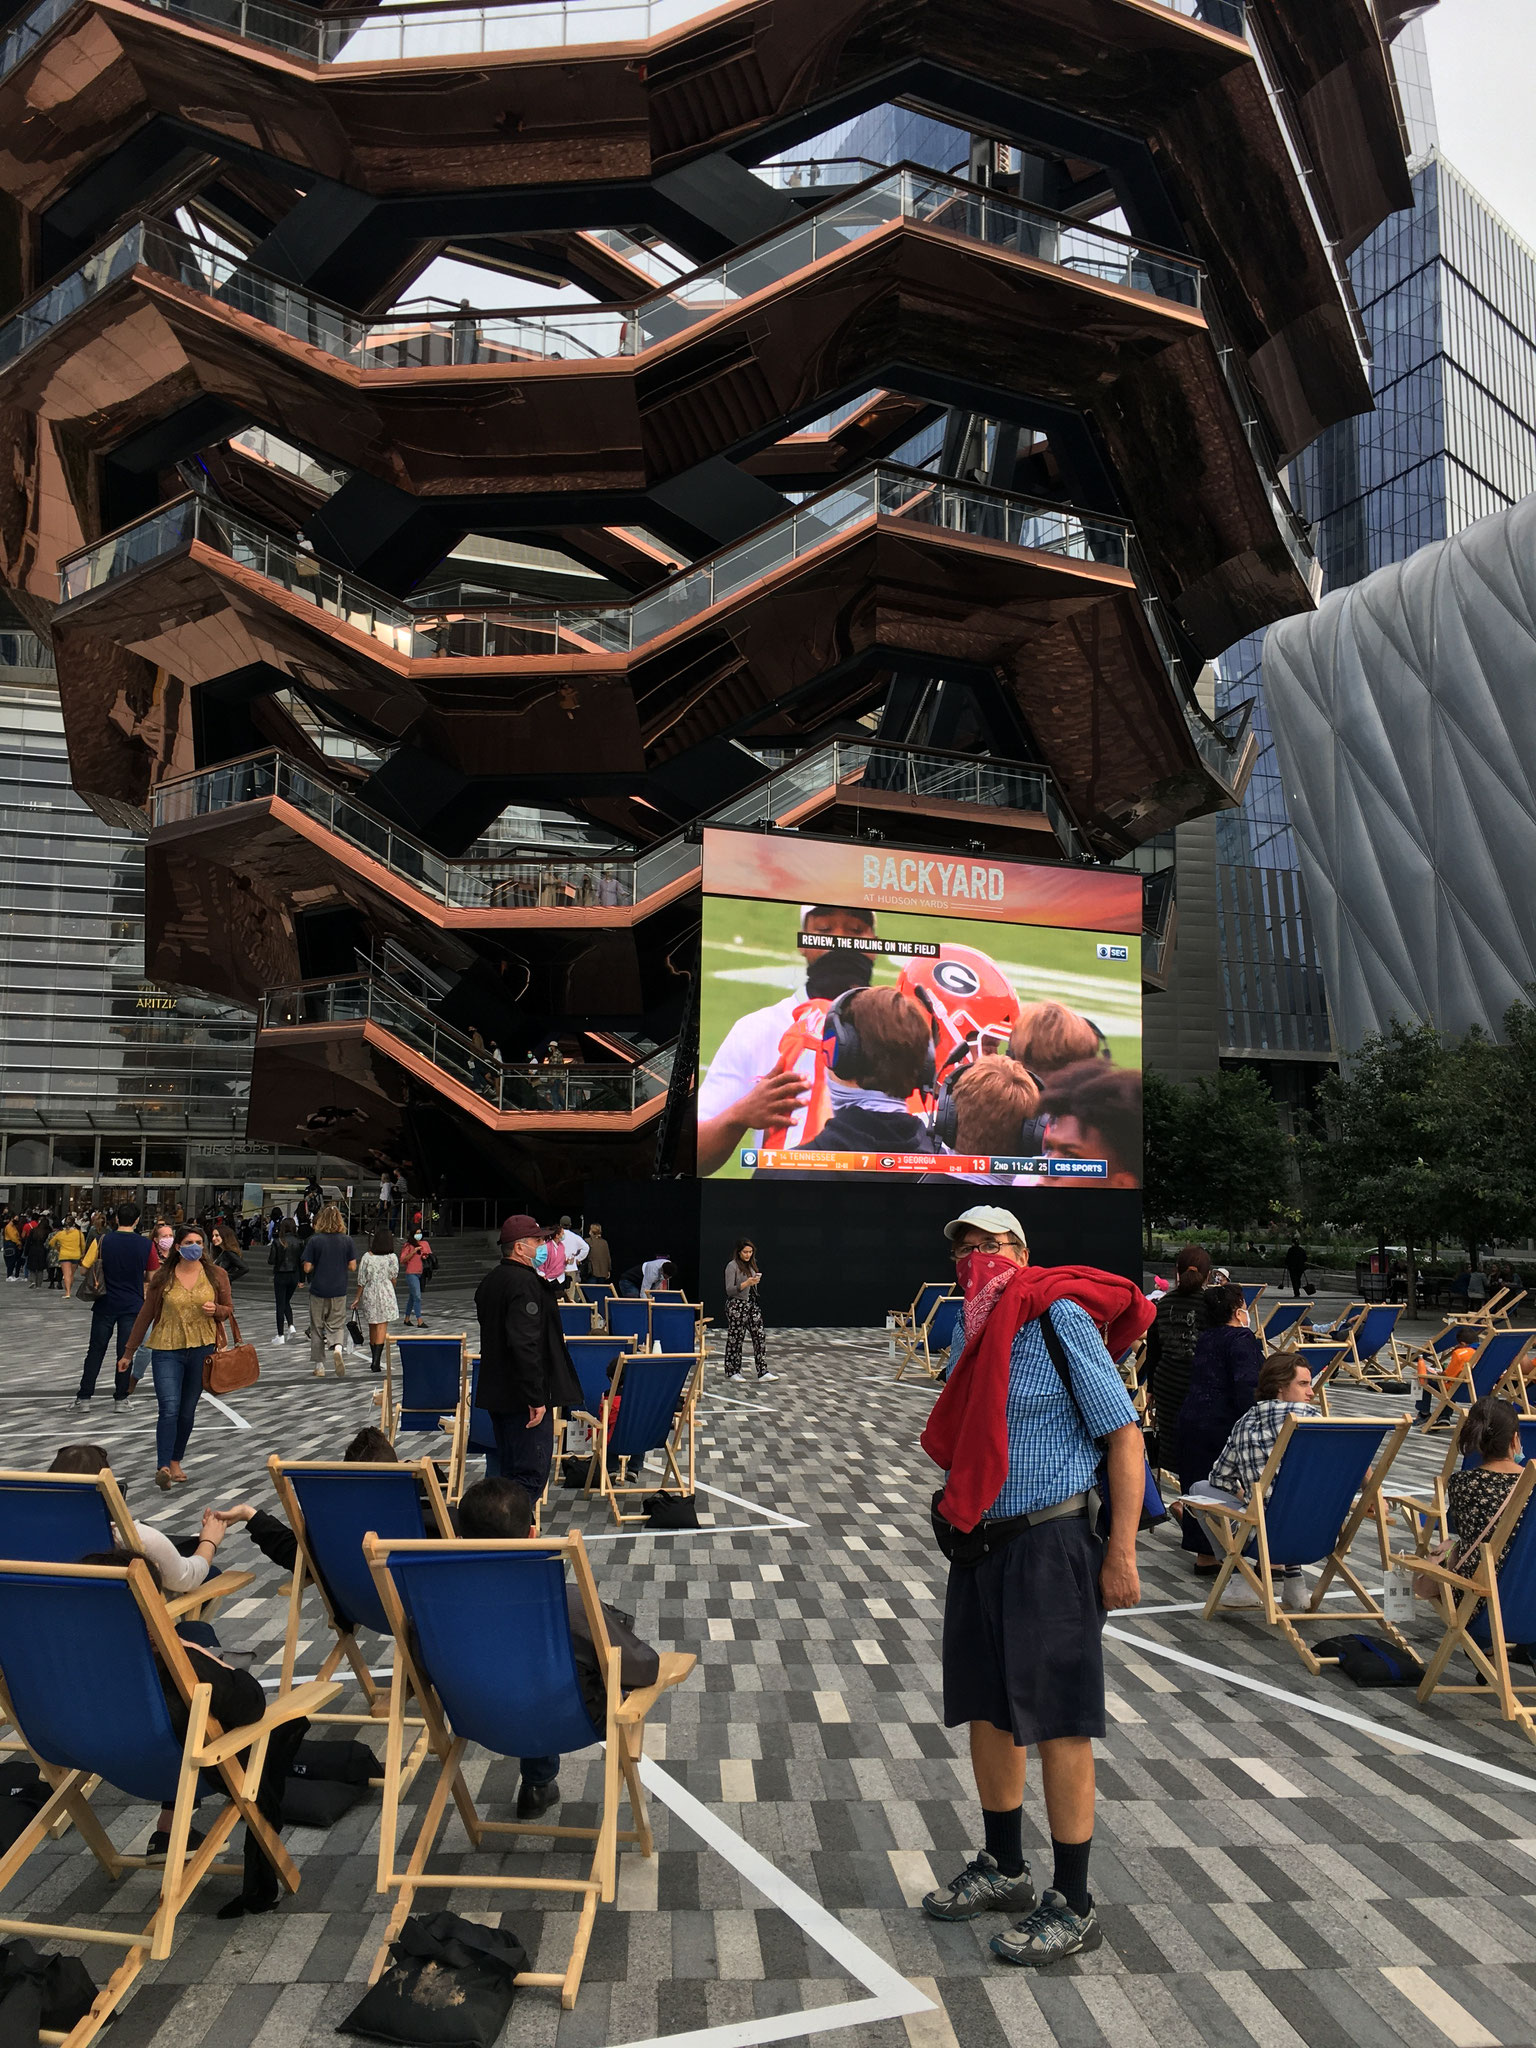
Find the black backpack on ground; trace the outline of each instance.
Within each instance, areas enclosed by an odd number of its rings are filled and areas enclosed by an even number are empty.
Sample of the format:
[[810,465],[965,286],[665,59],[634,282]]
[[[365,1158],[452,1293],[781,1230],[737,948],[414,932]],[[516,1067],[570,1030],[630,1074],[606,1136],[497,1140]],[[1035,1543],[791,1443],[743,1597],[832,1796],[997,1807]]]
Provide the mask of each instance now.
[[641,1506],[645,1513],[647,1528],[661,1530],[684,1529],[696,1529],[700,1527],[696,1505],[692,1496],[675,1495],[662,1490],[642,1498]]
[[1313,1645],[1314,1654],[1320,1658],[1337,1657],[1339,1671],[1361,1687],[1418,1687],[1425,1668],[1413,1653],[1401,1650],[1387,1638],[1363,1633],[1352,1633],[1322,1640]]
[[517,1974],[531,1968],[528,1954],[515,1934],[506,1929],[486,1928],[445,1910],[426,1918],[408,1917],[391,1949],[383,1976],[338,2026],[337,2031],[390,2043],[417,2044],[417,2048],[491,2048],[500,2036],[515,1993]]

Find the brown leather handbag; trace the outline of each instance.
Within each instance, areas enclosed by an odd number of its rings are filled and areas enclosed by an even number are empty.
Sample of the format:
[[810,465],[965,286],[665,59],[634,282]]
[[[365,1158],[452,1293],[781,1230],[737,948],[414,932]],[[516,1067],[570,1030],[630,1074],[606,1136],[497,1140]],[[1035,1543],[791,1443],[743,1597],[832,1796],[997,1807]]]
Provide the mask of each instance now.
[[233,1344],[227,1341],[224,1323],[219,1324],[215,1348],[204,1364],[203,1375],[204,1390],[217,1396],[237,1391],[255,1384],[259,1377],[259,1361],[255,1346],[242,1341],[238,1323],[232,1314],[228,1322],[228,1329],[233,1335]]

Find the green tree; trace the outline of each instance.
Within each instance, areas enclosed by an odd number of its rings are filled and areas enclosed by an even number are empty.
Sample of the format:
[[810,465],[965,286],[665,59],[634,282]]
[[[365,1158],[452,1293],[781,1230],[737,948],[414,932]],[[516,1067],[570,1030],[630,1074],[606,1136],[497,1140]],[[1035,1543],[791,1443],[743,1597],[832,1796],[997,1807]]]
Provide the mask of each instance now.
[[1177,1217],[1189,1214],[1186,1172],[1186,1144],[1189,1092],[1150,1067],[1143,1072],[1144,1138],[1143,1203],[1149,1249],[1153,1227],[1167,1227]]
[[1225,1229],[1229,1260],[1239,1231],[1251,1225],[1263,1225],[1289,1194],[1290,1143],[1278,1126],[1274,1102],[1261,1078],[1249,1067],[1198,1079],[1188,1091],[1182,1115],[1181,1176],[1188,1213]]

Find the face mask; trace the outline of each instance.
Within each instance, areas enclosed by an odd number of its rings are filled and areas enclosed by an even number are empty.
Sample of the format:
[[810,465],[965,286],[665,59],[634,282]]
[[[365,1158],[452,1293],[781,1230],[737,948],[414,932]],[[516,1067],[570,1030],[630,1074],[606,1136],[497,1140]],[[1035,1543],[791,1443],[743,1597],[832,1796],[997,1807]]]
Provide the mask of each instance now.
[[165,1234],[156,1237],[155,1241],[158,1251],[163,1255],[169,1253],[173,1244],[173,1239],[171,1235]]
[[549,1261],[550,1246],[542,1241],[536,1248],[532,1262],[535,1268],[542,1273],[546,1271]]
[[184,1243],[177,1248],[181,1258],[189,1262],[201,1260],[203,1253],[203,1247],[198,1244]]
[[962,1254],[956,1262],[956,1277],[966,1298],[971,1299],[992,1280],[1012,1274],[1014,1267],[1013,1262],[998,1254],[972,1250]]

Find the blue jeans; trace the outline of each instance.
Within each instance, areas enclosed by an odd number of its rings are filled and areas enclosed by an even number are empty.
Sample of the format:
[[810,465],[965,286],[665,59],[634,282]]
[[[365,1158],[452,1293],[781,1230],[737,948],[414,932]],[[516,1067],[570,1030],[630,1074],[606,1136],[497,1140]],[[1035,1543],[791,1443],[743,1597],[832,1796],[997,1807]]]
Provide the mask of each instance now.
[[406,1320],[420,1319],[422,1307],[421,1282],[420,1274],[415,1273],[407,1273],[402,1276],[407,1291]]
[[203,1368],[213,1346],[204,1346],[152,1352],[154,1383],[158,1407],[156,1429],[157,1465],[162,1468],[180,1461],[189,1440],[203,1386]]
[[[103,1298],[92,1302],[90,1335],[77,1399],[88,1400],[93,1397],[100,1368],[111,1340],[114,1371],[117,1359],[124,1353],[137,1313],[137,1307],[119,1308],[112,1306]],[[129,1373],[116,1376],[114,1398],[121,1399],[127,1396]]]

